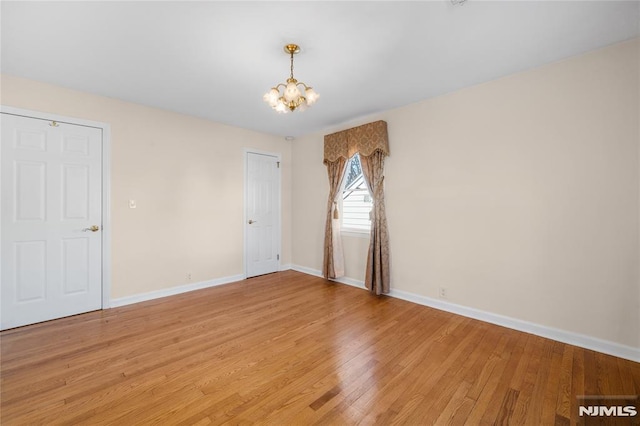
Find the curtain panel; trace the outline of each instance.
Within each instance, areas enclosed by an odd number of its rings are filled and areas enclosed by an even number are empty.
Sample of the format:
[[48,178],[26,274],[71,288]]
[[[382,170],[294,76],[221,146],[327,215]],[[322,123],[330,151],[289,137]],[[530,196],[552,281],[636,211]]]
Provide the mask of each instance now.
[[384,177],[384,166],[385,154],[377,149],[369,156],[360,155],[363,175],[373,199],[373,207],[370,214],[371,224],[370,242],[365,273],[365,286],[373,293],[377,295],[389,293],[390,289],[389,250],[389,241],[383,187]]
[[344,275],[344,264],[341,239],[339,231],[340,222],[335,210],[335,201],[340,189],[347,160],[356,153],[359,153],[365,181],[373,198],[373,208],[371,212],[371,233],[365,277],[365,285],[373,293],[379,295],[390,291],[389,251],[388,232],[385,209],[383,183],[384,179],[384,159],[389,153],[387,122],[378,121],[324,136],[324,160],[329,174],[330,190],[327,208],[323,270],[324,278],[336,278]]
[[336,199],[341,187],[347,160],[343,157],[338,157],[334,162],[326,162],[329,180],[329,194],[326,211],[325,235],[323,267],[323,276],[327,279],[331,278],[334,279],[344,276],[344,259],[341,236],[340,235],[340,221],[337,209]]

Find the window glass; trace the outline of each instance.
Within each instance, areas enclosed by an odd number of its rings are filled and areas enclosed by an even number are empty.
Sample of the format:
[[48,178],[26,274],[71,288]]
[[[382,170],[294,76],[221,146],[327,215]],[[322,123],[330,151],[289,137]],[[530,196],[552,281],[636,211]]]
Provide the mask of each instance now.
[[348,162],[346,168],[341,201],[341,211],[342,229],[346,231],[355,231],[366,232],[370,231],[371,223],[369,214],[373,205],[372,198],[365,183],[362,171],[359,155],[355,154]]

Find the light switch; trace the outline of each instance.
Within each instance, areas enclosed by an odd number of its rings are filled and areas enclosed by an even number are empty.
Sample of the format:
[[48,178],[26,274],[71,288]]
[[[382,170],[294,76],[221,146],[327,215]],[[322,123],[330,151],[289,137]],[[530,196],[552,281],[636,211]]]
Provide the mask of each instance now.
[[129,202],[129,208],[131,209],[135,209],[136,207],[136,200],[130,199]]

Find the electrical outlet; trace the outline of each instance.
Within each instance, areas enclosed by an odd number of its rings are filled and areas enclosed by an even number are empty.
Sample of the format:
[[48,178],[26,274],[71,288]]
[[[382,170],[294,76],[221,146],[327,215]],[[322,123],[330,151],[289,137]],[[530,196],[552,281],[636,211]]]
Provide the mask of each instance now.
[[444,287],[439,287],[439,297],[442,299],[446,299],[447,297],[447,289]]
[[188,281],[191,281],[192,279],[192,273],[188,272],[186,276]]

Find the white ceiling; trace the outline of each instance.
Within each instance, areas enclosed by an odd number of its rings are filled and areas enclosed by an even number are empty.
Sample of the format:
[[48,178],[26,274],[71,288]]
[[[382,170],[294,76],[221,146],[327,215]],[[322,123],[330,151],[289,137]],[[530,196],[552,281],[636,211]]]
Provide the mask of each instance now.
[[[469,0],[459,7],[445,1],[384,2],[310,2],[306,1],[214,2],[1,2],[1,72],[278,135],[300,135],[330,128],[354,118],[415,102],[555,61],[637,36],[639,32],[639,3],[635,1],[491,1]],[[322,95],[316,105],[305,112],[279,115],[261,100],[264,92],[289,76],[289,58],[281,48],[292,41],[302,46],[302,51],[295,59],[295,76]]]

